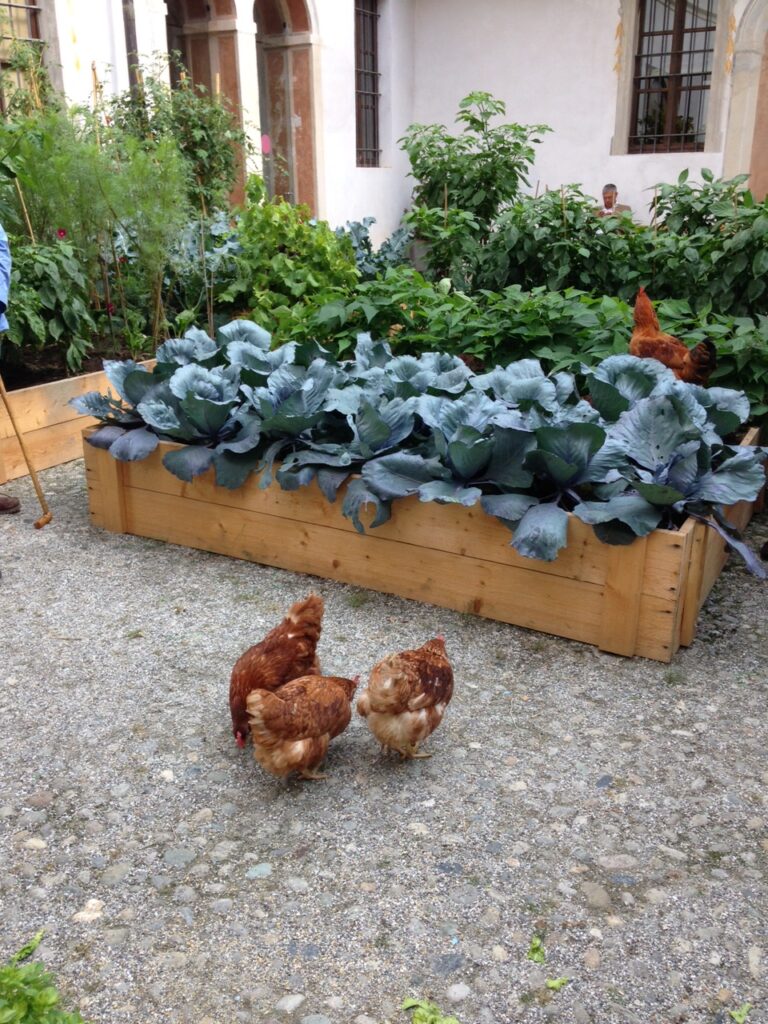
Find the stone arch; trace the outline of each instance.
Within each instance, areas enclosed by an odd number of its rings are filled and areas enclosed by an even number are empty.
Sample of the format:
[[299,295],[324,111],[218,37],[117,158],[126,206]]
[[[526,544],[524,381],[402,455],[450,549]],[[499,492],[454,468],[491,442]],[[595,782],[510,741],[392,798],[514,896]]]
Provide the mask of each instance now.
[[761,198],[768,194],[768,0],[750,0],[739,24],[734,43],[731,99],[724,151],[723,172],[726,177],[750,171],[749,185],[756,197]]
[[[168,49],[180,52],[183,64],[192,81],[203,86],[213,95],[224,98],[239,119],[243,123],[243,64],[242,53],[253,49],[253,27],[249,26],[249,48],[242,47],[242,32],[238,16],[236,0],[166,0],[167,8],[166,22]],[[235,203],[243,200],[244,169],[241,164],[237,182],[231,196]],[[176,76],[172,68],[172,83]]]
[[265,145],[264,174],[270,194],[283,196],[293,202],[308,204],[316,213],[317,204],[315,137],[315,121],[313,91],[312,17],[306,0],[254,0],[253,19],[255,23],[259,80],[260,116]]

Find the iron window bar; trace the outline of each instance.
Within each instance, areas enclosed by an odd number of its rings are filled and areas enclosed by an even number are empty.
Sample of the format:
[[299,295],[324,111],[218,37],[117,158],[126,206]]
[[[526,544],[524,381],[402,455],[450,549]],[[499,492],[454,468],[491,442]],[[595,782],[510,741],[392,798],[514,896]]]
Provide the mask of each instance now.
[[628,149],[631,153],[700,151],[704,149],[707,108],[711,79],[716,21],[714,0],[640,0],[640,28],[633,83],[631,130]]
[[356,118],[356,166],[369,167],[378,167],[380,163],[379,116],[380,86],[380,74],[378,68],[378,0],[356,0],[355,9],[355,96]]

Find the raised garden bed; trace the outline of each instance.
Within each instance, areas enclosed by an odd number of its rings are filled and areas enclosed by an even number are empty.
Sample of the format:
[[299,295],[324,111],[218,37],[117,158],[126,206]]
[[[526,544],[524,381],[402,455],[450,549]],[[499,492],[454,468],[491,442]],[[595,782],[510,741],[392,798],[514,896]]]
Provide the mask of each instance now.
[[[9,398],[15,419],[24,436],[25,443],[36,471],[46,469],[82,457],[82,429],[96,423],[95,419],[80,414],[68,404],[71,398],[93,391],[106,391],[110,386],[104,370],[10,391]],[[0,401],[0,484],[27,474],[28,470],[10,420],[4,406]],[[149,361],[144,365],[151,366],[154,361]]]
[[[117,462],[108,451],[84,445],[91,523],[108,530],[142,536],[337,580],[585,642],[609,652],[669,662],[681,645],[689,645],[694,639],[698,614],[727,557],[721,539],[702,523],[689,518],[678,531],[657,530],[625,547],[600,543],[591,527],[570,516],[567,546],[553,563],[523,558],[509,545],[509,530],[477,506],[442,505],[412,497],[394,503],[391,520],[361,536],[341,513],[341,496],[331,505],[314,483],[297,491],[285,491],[274,485],[261,491],[253,478],[234,492],[215,485],[212,470],[186,484],[162,467],[161,456],[175,445],[163,444],[142,462]],[[743,501],[730,510],[729,518],[742,529],[750,520],[754,505]],[[742,443],[757,444],[758,430],[751,430]]]

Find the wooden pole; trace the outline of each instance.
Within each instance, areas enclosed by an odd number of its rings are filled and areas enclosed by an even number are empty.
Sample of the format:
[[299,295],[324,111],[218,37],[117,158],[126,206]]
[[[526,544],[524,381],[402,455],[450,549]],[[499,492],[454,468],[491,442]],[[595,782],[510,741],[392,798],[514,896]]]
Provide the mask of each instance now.
[[14,179],[18,196],[25,221],[29,236],[33,244],[36,244],[36,240],[29,215],[21,185],[17,177]]
[[20,430],[15,419],[4,383],[0,374],[0,395],[17,438],[23,456],[28,468],[43,514],[34,524],[36,529],[40,529],[52,520],[52,514],[45,499]]
[[134,96],[138,96],[141,90],[141,84],[139,68],[139,60],[136,29],[134,4],[133,0],[122,0],[122,6],[130,89]]

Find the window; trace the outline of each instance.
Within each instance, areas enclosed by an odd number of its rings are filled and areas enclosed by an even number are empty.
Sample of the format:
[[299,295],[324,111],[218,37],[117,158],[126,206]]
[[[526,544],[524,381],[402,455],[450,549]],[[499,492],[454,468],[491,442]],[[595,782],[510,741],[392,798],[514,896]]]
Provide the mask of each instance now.
[[379,82],[377,32],[378,28],[378,0],[355,0],[355,74],[357,167],[378,167],[380,160],[379,135]]
[[628,148],[630,153],[699,151],[704,149],[708,102],[711,83],[716,24],[716,0],[641,0],[638,44],[634,70],[632,107]]
[[13,53],[14,43],[40,43],[39,10],[35,2],[0,2],[0,70],[3,80],[0,90],[0,110],[5,114],[7,103],[6,91],[9,85],[11,93],[16,88],[22,88],[26,86],[24,72],[14,66]]

